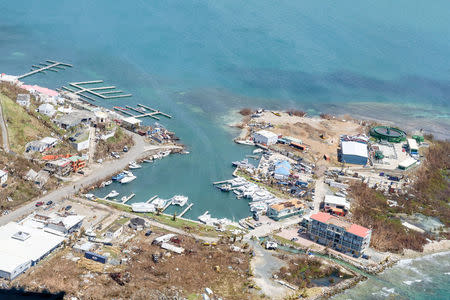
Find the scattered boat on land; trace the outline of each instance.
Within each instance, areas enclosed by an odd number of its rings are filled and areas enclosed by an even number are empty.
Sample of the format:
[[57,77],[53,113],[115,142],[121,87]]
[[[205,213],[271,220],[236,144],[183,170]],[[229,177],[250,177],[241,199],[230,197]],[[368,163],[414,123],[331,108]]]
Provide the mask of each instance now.
[[105,196],[105,198],[113,198],[119,195],[120,194],[116,191],[114,190],[113,189],[110,193]]
[[181,195],[175,195],[170,199],[172,204],[175,205],[183,206],[187,203],[188,199],[188,197]]
[[132,169],[137,169],[142,168],[142,166],[138,164],[134,161],[133,161],[129,163],[129,168]]

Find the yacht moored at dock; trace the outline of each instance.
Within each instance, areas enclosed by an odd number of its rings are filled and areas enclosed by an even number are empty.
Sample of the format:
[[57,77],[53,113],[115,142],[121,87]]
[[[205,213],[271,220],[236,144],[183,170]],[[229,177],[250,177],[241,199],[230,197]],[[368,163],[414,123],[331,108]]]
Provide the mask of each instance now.
[[119,195],[119,193],[117,191],[113,190],[112,191],[104,197],[106,198],[104,199],[113,198]]

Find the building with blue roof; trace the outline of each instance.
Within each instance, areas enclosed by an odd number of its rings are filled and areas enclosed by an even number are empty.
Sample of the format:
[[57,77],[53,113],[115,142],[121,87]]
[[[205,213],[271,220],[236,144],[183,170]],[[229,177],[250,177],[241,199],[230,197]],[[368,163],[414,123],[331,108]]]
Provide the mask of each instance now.
[[288,178],[290,174],[291,168],[291,166],[289,162],[285,160],[284,161],[280,161],[275,163],[274,176],[275,179],[282,180]]

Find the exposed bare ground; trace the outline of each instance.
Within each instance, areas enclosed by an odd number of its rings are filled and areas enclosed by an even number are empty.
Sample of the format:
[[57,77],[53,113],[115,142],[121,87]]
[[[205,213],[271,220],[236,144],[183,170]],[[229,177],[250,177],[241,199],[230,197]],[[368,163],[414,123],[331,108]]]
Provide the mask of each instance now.
[[[126,255],[131,259],[127,263],[120,266],[104,270],[104,265],[91,261],[89,266],[84,259],[77,262],[64,258],[70,250],[63,251],[24,274],[15,283],[19,286],[24,286],[28,290],[39,290],[46,289],[52,292],[65,291],[68,296],[76,296],[88,299],[109,299],[113,298],[134,299],[162,299],[160,295],[169,296],[177,295],[197,299],[207,286],[224,299],[259,299],[253,289],[249,288],[250,283],[248,279],[249,255],[245,253],[231,252],[228,244],[219,244],[215,246],[205,246],[200,242],[184,235],[181,239],[181,246],[186,249],[186,253],[181,255],[170,254],[156,245],[151,245],[151,238],[141,235],[126,244],[122,250],[126,249],[131,250],[133,254]],[[112,272],[118,272],[122,275],[130,278],[129,282],[122,286],[115,282],[110,276]],[[156,253],[163,255],[158,263],[153,262],[152,257]],[[85,277],[88,273],[92,274],[96,278]],[[98,265],[97,271],[91,264]]]

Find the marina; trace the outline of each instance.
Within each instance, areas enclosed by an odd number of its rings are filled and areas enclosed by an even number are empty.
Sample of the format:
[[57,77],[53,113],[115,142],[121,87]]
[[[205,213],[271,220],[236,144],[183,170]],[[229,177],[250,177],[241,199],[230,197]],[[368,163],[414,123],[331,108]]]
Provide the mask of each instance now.
[[119,90],[114,90],[117,88],[114,86],[93,86],[91,85],[103,83],[103,80],[91,80],[93,81],[73,82],[68,84],[72,87],[70,88],[62,85],[62,89],[68,91],[92,101],[96,101],[96,99],[92,97],[85,94],[86,93],[93,95],[102,99],[114,99],[118,98],[131,97],[133,94],[125,94]]
[[[158,110],[142,104],[137,104],[137,108],[126,105],[125,108],[120,106],[114,106],[113,109],[123,114],[136,118],[150,117],[157,120],[161,120],[157,116],[161,115],[166,117],[168,118],[172,118],[172,116],[168,114]],[[133,111],[136,113],[131,113],[131,111]]]
[[45,71],[48,71],[57,72],[61,70],[64,70],[64,67],[73,67],[73,65],[67,63],[59,62],[51,60],[46,60],[46,63],[40,63],[37,65],[32,65],[32,71],[29,72],[18,76],[17,77],[19,80],[32,75],[39,73],[45,74]]
[[187,211],[191,209],[194,204],[192,203],[191,203],[180,213],[179,217],[183,217],[183,216]]
[[125,196],[121,198],[122,204],[127,204],[125,203],[132,199],[135,195],[134,193],[130,194],[129,196]]

